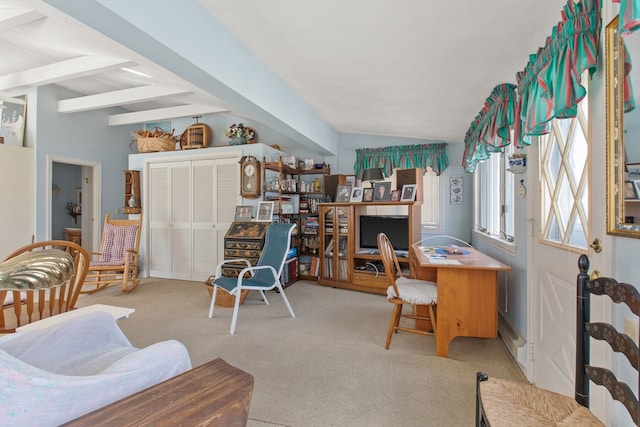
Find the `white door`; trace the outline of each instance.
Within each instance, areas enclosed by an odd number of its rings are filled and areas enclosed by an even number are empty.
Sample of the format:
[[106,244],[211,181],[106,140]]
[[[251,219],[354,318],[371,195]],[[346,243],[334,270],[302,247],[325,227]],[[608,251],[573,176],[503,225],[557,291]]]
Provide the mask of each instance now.
[[[577,118],[554,121],[550,135],[537,138],[537,142],[529,148],[530,166],[529,180],[530,186],[528,207],[530,222],[528,270],[529,298],[528,331],[530,354],[527,376],[536,385],[570,396],[574,396],[576,307],[576,277],[578,273],[577,261],[580,253],[587,253],[592,264],[590,270],[610,271],[606,264],[608,244],[602,253],[596,255],[588,245],[597,237],[608,242],[605,236],[605,151],[604,136],[588,135],[588,116],[605,117],[588,110],[588,102],[583,101]],[[594,317],[604,314],[591,311]],[[598,394],[597,387],[590,387]]]
[[149,250],[150,276],[186,280],[202,281],[215,272],[215,266],[224,256],[223,247],[224,235],[234,217],[235,207],[238,203],[239,185],[238,161],[235,157],[228,159],[213,159],[151,164],[149,170],[150,193],[149,234]]
[[192,165],[193,175],[193,212],[192,235],[193,249],[192,254],[192,280],[203,281],[215,272],[215,267],[219,261],[224,260],[224,236],[235,216],[235,207],[238,201],[239,187],[238,161],[234,158],[230,159],[208,160],[194,161]]

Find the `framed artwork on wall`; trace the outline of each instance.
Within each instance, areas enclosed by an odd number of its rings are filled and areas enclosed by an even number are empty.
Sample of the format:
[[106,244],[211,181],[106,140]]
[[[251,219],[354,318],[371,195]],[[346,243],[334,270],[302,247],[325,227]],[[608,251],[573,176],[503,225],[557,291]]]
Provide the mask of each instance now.
[[10,98],[3,97],[0,101],[0,135],[4,144],[20,146],[24,145],[27,99],[26,95]]

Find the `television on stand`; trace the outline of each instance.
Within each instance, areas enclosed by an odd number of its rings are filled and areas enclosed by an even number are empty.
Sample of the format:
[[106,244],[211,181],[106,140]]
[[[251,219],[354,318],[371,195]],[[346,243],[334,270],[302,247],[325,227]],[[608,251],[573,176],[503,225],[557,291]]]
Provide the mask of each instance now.
[[409,223],[408,216],[404,215],[361,215],[359,218],[359,243],[360,251],[368,251],[373,254],[378,254],[377,238],[378,234],[382,232],[388,237],[395,251],[397,256],[408,256],[409,244]]

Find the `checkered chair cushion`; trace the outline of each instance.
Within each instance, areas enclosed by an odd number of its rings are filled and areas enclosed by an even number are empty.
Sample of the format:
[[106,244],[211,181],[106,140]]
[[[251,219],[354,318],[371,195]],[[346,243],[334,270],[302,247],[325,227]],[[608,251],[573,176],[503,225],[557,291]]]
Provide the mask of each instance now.
[[[138,225],[122,226],[118,226],[111,224],[105,224],[104,232],[104,239],[100,259],[96,261],[91,262],[90,266],[115,266],[125,264],[126,251],[135,248],[136,238],[138,230]],[[132,256],[130,261],[134,260]]]

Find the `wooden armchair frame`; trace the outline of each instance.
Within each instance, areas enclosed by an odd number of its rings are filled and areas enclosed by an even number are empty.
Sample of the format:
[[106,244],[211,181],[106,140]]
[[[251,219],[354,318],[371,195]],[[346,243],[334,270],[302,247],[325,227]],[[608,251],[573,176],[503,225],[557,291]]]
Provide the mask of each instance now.
[[99,256],[91,261],[87,275],[81,293],[86,294],[94,293],[114,283],[121,283],[123,292],[130,292],[137,287],[140,281],[137,276],[140,239],[143,215],[139,213],[138,218],[130,220],[113,219],[106,213],[99,253],[91,252],[91,256]]
[[4,305],[0,311],[0,333],[13,333],[18,327],[74,309],[83,283],[88,270],[90,258],[89,254],[85,249],[73,242],[58,240],[49,240],[35,243],[21,247],[7,256],[6,261],[27,252],[33,252],[46,249],[59,249],[71,254],[74,260],[74,273],[71,278],[59,286],[47,289],[16,291],[0,290],[0,301],[4,301],[9,292],[13,295],[13,303]]

